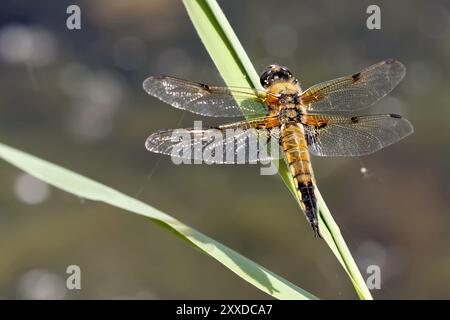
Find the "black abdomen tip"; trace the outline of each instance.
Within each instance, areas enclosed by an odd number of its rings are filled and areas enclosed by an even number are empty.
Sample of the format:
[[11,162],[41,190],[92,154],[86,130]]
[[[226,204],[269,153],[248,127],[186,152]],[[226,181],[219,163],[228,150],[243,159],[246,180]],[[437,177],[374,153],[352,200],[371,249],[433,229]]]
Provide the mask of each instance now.
[[321,239],[323,238],[321,234],[319,229],[319,225],[317,220],[311,222],[311,226],[313,231],[313,237],[316,238],[321,238]]
[[304,205],[304,210],[308,221],[312,227],[313,233],[314,238],[322,238],[319,229],[319,225],[317,213],[317,202],[314,191],[314,186],[311,182],[307,183],[299,182],[297,188],[301,194],[302,197],[302,201]]

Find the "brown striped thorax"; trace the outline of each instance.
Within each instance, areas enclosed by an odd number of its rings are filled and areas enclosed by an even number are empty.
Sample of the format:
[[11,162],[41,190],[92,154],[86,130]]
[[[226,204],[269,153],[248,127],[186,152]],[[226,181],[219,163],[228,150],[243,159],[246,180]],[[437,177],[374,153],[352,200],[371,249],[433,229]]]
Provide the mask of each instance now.
[[[252,120],[243,120],[222,125],[209,129],[197,128],[184,130],[186,134],[182,138],[176,134],[179,129],[159,130],[147,138],[145,146],[149,151],[189,160],[195,159],[196,152],[190,153],[191,149],[200,150],[200,155],[208,154],[212,163],[238,163],[239,152],[243,150],[254,150],[248,157],[249,161],[269,161],[282,157],[288,166],[292,180],[296,188],[296,195],[311,227],[315,237],[320,237],[316,191],[316,184],[309,155],[325,157],[356,156],[367,155],[393,144],[412,133],[413,128],[409,121],[396,114],[386,114],[361,116],[348,113],[359,111],[370,106],[388,94],[404,77],[406,70],[403,64],[396,60],[387,59],[353,74],[316,84],[303,91],[298,80],[288,68],[274,64],[265,68],[260,77],[260,82],[264,90],[238,87],[217,87],[166,76],[155,76],[145,79],[143,86],[148,93],[177,108],[204,116],[219,117],[233,117],[252,116]],[[246,137],[249,132],[263,144],[256,144]],[[233,129],[233,133],[225,139],[216,139],[217,134],[223,135]],[[267,153],[269,146],[274,142],[275,152]],[[189,152],[181,154],[174,152],[186,148]]]

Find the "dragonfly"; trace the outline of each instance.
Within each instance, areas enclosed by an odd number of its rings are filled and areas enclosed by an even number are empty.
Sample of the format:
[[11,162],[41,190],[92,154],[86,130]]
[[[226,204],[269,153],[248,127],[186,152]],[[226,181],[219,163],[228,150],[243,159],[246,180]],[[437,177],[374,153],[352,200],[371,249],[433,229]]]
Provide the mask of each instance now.
[[[204,128],[185,129],[189,136],[182,138],[174,133],[179,129],[159,130],[148,137],[145,144],[148,151],[184,158],[194,159],[195,152],[180,153],[178,149],[197,147],[203,150],[215,150],[215,156],[211,163],[237,164],[236,155],[239,151],[253,149],[247,161],[266,161],[282,159],[286,162],[295,185],[300,205],[311,227],[315,238],[322,237],[319,229],[318,208],[316,192],[317,188],[311,161],[311,155],[322,157],[361,156],[371,154],[400,140],[413,133],[414,129],[409,121],[397,114],[355,115],[356,112],[369,107],[392,91],[406,74],[406,68],[402,63],[394,59],[387,59],[366,68],[359,72],[317,84],[305,90],[301,89],[300,83],[287,67],[274,64],[265,68],[260,77],[261,89],[213,86],[166,76],[151,76],[144,81],[143,86],[147,93],[176,108],[203,116],[216,117],[245,117],[249,120],[241,120],[211,128]],[[243,137],[249,133],[266,143],[251,145],[251,140]],[[211,131],[227,134],[224,139],[212,139]],[[269,143],[277,145],[268,152]],[[240,129],[231,134],[229,129]],[[227,143],[233,147],[222,147]]]

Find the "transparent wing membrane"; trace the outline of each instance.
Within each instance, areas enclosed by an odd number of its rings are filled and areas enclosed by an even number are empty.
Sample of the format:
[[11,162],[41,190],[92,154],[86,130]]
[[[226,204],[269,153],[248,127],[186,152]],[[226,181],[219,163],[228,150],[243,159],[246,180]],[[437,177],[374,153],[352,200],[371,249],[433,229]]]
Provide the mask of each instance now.
[[[344,117],[318,115],[316,116],[310,115],[307,121],[307,131],[309,143],[309,150],[311,154],[318,156],[358,156],[370,154],[397,142],[414,132],[411,122],[397,115],[389,114],[385,115],[379,115],[361,116],[348,118]],[[320,126],[316,126],[319,122]]]

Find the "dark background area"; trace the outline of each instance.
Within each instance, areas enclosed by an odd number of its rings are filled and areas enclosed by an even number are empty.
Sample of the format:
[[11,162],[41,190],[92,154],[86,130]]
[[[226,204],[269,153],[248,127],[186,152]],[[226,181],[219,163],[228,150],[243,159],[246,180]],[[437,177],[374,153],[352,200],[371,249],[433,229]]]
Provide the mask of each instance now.
[[[261,176],[257,165],[226,166],[174,165],[169,158],[148,153],[143,146],[148,135],[160,128],[190,127],[196,117],[165,105],[143,92],[142,83],[147,76],[161,73],[212,84],[223,83],[194,29],[181,2],[173,0],[89,1],[8,1],[0,4],[0,141],[66,167],[140,199],[216,239],[321,298],[352,299],[356,297],[350,281],[324,241],[314,240],[305,218],[278,176]],[[380,265],[382,274],[381,290],[372,290],[374,297],[385,299],[450,298],[450,218],[449,214],[450,178],[450,93],[449,89],[450,49],[450,7],[448,1],[279,1],[223,1],[219,2],[258,72],[268,64],[277,63],[288,66],[300,80],[304,89],[318,82],[355,72],[386,58],[397,58],[407,66],[408,74],[395,90],[371,109],[371,113],[398,113],[409,119],[415,127],[414,135],[373,155],[360,158],[312,159],[318,185],[364,276],[367,265]],[[78,298],[209,299],[245,298],[264,299],[269,297],[242,280],[214,260],[192,248],[147,219],[98,203],[83,200],[48,186],[3,162],[0,167],[0,299]],[[65,291],[66,267],[72,264],[80,265],[82,274],[82,291]],[[66,28],[66,7],[77,3],[81,8],[82,30],[72,32]],[[371,3],[381,6],[381,30],[368,30],[366,9]]]

